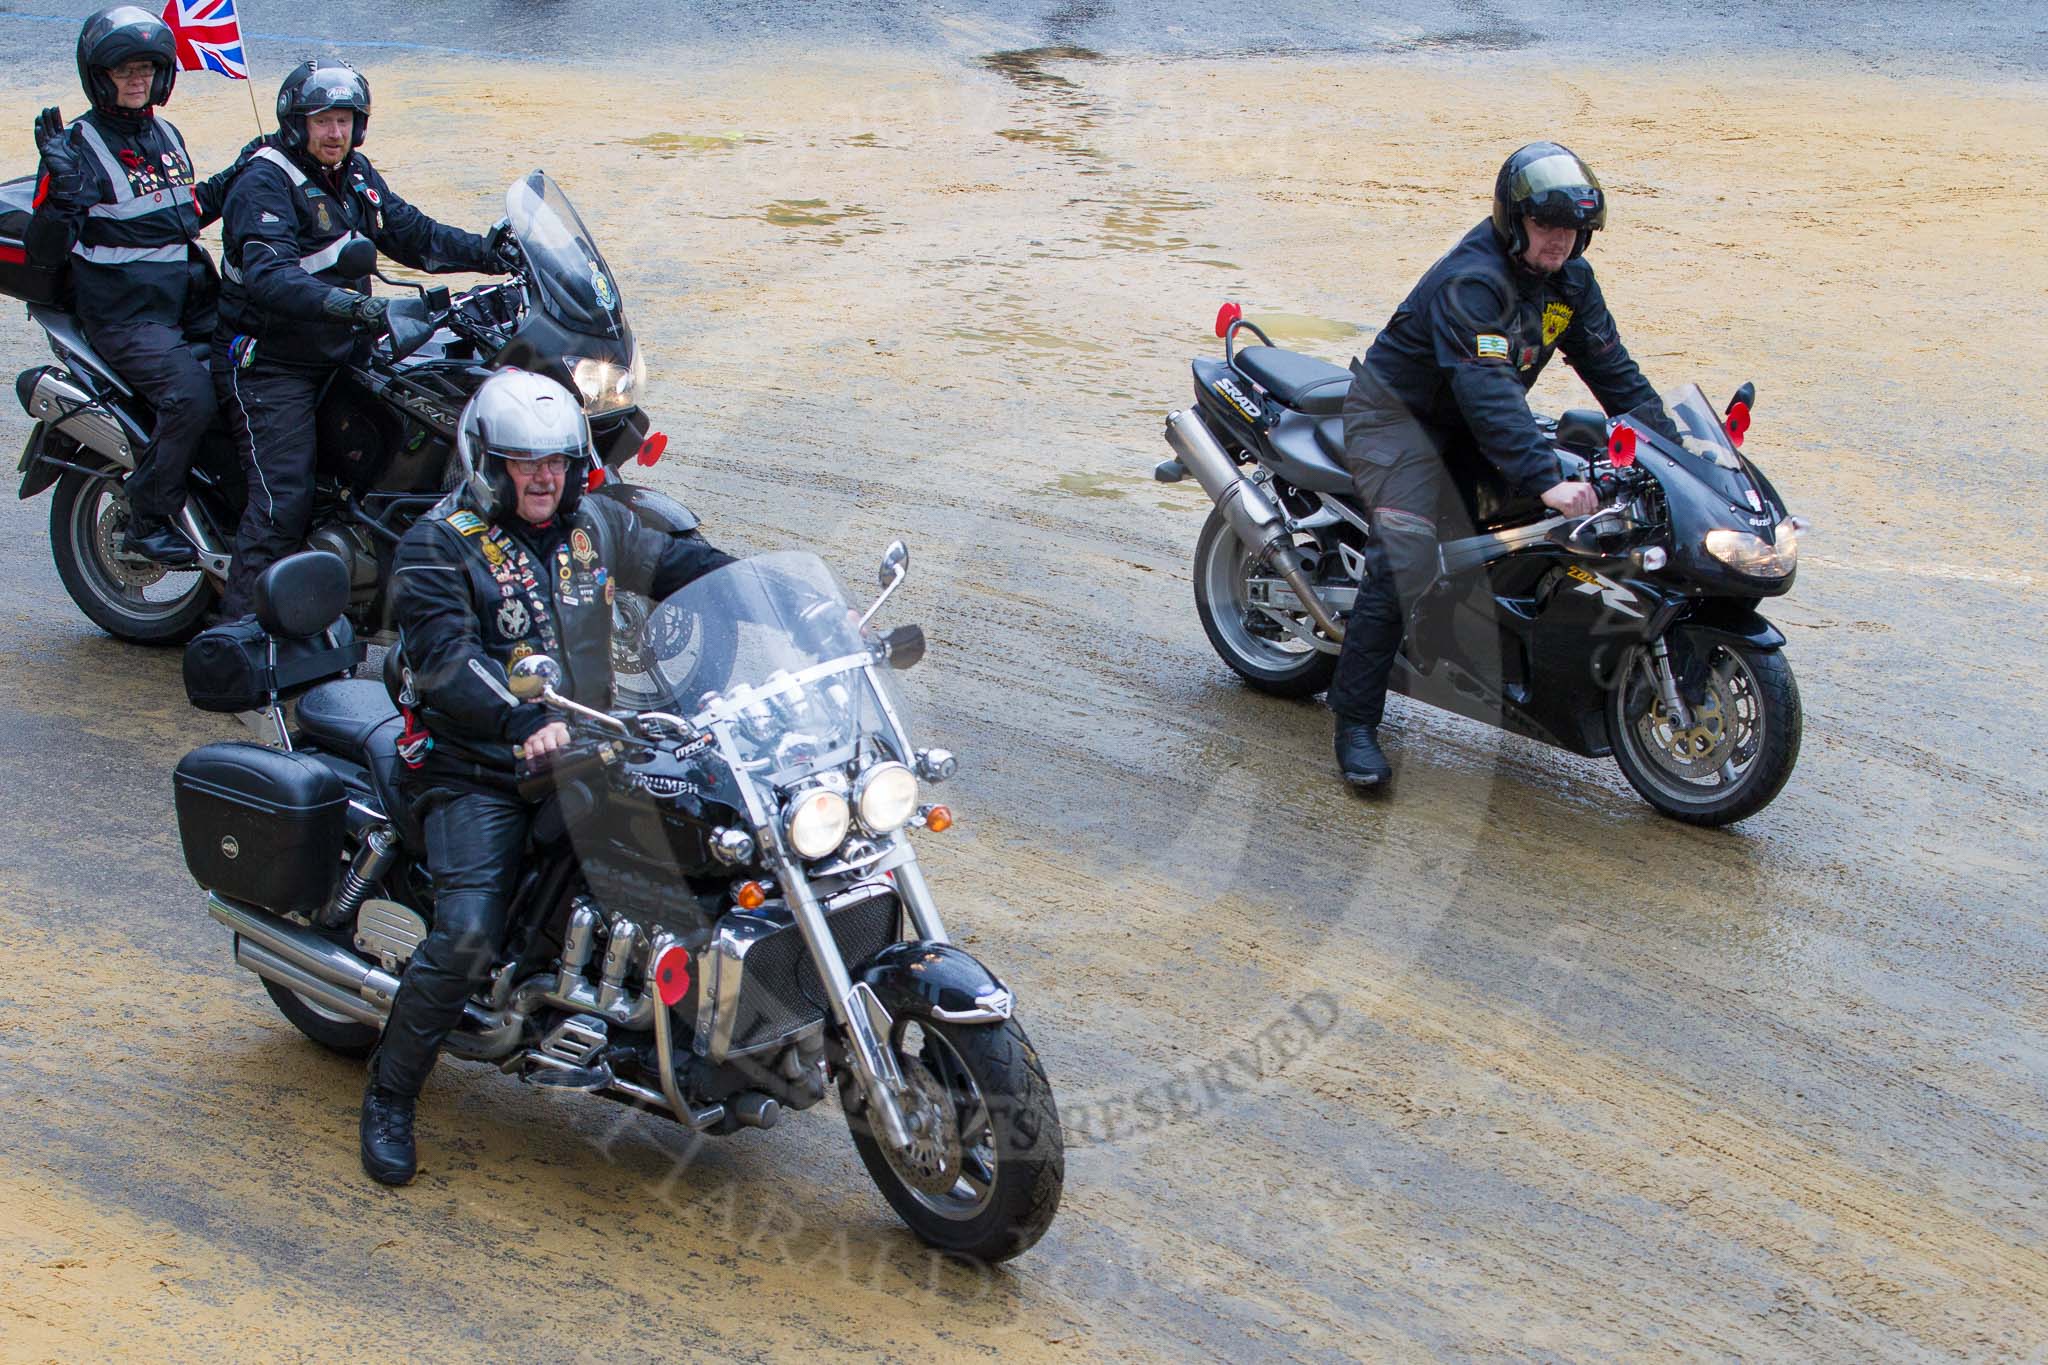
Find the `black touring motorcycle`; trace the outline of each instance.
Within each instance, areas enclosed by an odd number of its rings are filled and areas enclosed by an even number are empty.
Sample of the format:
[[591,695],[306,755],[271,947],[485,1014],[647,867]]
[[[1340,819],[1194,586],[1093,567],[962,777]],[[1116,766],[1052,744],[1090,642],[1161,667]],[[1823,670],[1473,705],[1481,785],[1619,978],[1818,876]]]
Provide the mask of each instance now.
[[[446,1045],[450,1056],[491,1063],[532,1083],[592,1093],[714,1135],[774,1126],[783,1112],[816,1106],[835,1088],[861,1159],[896,1212],[930,1245],[982,1260],[1008,1259],[1035,1244],[1055,1215],[1063,1183],[1063,1142],[1051,1088],[1004,984],[950,940],[908,834],[947,829],[951,813],[920,798],[957,766],[943,749],[913,749],[888,671],[918,662],[924,637],[913,625],[870,636],[856,620],[831,572],[813,554],[785,553],[736,562],[695,581],[658,606],[653,629],[714,616],[734,623],[726,651],[655,663],[649,687],[665,709],[594,710],[557,695],[558,666],[541,654],[513,666],[511,691],[555,708],[576,737],[522,788],[542,804],[514,898],[506,951]],[[233,933],[235,961],[256,974],[283,1015],[314,1042],[353,1058],[371,1051],[435,907],[420,828],[398,781],[400,717],[381,682],[345,678],[306,690],[279,747],[239,742],[204,745],[181,760],[174,781],[182,850],[213,917]],[[348,579],[332,556],[306,551],[270,567],[256,585],[257,618],[301,673],[355,657],[331,643]],[[909,554],[898,541],[883,559],[883,600],[903,578]]]
[[[386,633],[388,571],[399,537],[441,497],[460,409],[491,370],[511,365],[550,375],[580,393],[607,476],[597,491],[621,499],[658,530],[694,530],[697,520],[681,503],[618,477],[627,459],[651,465],[665,444],[637,404],[645,371],[612,274],[567,198],[545,174],[535,170],[507,190],[507,217],[525,260],[517,277],[462,291],[385,281],[415,291],[392,305],[389,336],[333,383],[319,408],[319,470],[309,547],[335,555],[349,568],[349,619],[361,637]],[[59,362],[22,371],[15,384],[19,401],[35,423],[20,461],[23,500],[53,487],[49,540],[58,574],[81,611],[108,633],[133,643],[176,643],[194,634],[225,581],[246,487],[231,437],[218,425],[195,458],[180,526],[201,552],[197,570],[172,570],[119,553],[128,518],[123,485],[154,424],[151,411],[94,352],[66,305],[63,275],[29,269],[22,248],[33,180],[0,184],[0,289],[23,299]],[[627,601],[618,637],[630,655],[646,604]],[[376,263],[373,245],[354,243],[343,259],[353,274],[370,275]],[[644,661],[618,660],[628,680],[644,672]]]
[[[1667,406],[1682,439],[1673,443],[1635,413],[1610,421],[1597,411],[1573,410],[1548,423],[1564,478],[1590,480],[1604,503],[1594,515],[1570,519],[1482,482],[1473,512],[1479,535],[1442,544],[1443,580],[1418,609],[1393,675],[1393,688],[1419,700],[1592,758],[1612,755],[1631,784],[1659,812],[1695,825],[1727,825],[1768,805],[1788,780],[1799,750],[1803,713],[1781,633],[1755,610],[1759,601],[1791,589],[1804,519],[1790,515],[1775,488],[1740,451],[1755,391],[1745,383],[1722,414],[1692,385]],[[1193,579],[1197,612],[1217,654],[1256,689],[1302,698],[1326,690],[1361,576],[1369,527],[1340,461],[1349,370],[1278,348],[1231,304],[1217,318],[1225,357],[1192,362],[1197,404],[1168,416],[1165,437],[1176,455],[1154,471],[1163,483],[1194,475],[1215,506],[1197,541]],[[1236,347],[1240,329],[1265,344]]]

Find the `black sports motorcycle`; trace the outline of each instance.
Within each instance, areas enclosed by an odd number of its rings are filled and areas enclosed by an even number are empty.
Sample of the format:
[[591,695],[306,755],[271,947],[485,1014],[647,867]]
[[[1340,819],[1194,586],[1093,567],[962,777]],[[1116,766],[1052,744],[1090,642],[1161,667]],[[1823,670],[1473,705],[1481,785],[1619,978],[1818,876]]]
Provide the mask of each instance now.
[[[387,628],[386,584],[396,542],[443,492],[457,419],[470,394],[496,367],[515,366],[550,375],[581,393],[607,475],[597,491],[621,499],[659,530],[694,530],[696,518],[673,498],[624,482],[617,470],[630,458],[651,465],[665,444],[637,404],[645,372],[613,276],[569,201],[545,174],[535,170],[507,190],[507,218],[525,259],[517,277],[458,292],[388,281],[415,294],[393,303],[389,331],[363,364],[341,371],[320,404],[317,498],[307,546],[336,555],[350,570],[349,616],[360,636],[379,637]],[[36,421],[20,461],[23,500],[54,487],[50,523],[52,556],[67,591],[91,621],[118,638],[139,643],[178,642],[196,632],[225,580],[247,486],[231,438],[217,425],[195,459],[180,527],[200,550],[199,570],[170,570],[119,552],[128,519],[124,485],[154,421],[148,406],[98,357],[65,305],[62,276],[28,269],[20,247],[33,183],[19,179],[0,187],[0,288],[24,299],[60,363],[22,371],[15,384],[23,409]],[[621,651],[640,649],[644,602],[621,606]],[[373,246],[352,245],[347,265],[365,275],[376,265]],[[620,658],[629,685],[645,672],[644,659]]]
[[[1754,387],[1745,383],[1722,414],[1692,385],[1666,406],[1681,439],[1667,439],[1641,413],[1610,420],[1595,410],[1570,411],[1544,426],[1555,442],[1562,478],[1591,480],[1604,503],[1594,515],[1567,519],[1483,479],[1470,509],[1480,534],[1442,544],[1443,579],[1413,614],[1392,686],[1411,697],[1591,758],[1612,755],[1631,784],[1657,810],[1688,823],[1723,826],[1766,806],[1788,780],[1799,750],[1803,714],[1782,634],[1756,611],[1758,602],[1791,589],[1804,519],[1790,515],[1775,488],[1738,450],[1749,424]],[[1217,654],[1255,688],[1284,697],[1308,697],[1327,688],[1364,567],[1369,526],[1340,461],[1349,370],[1277,347],[1229,304],[1218,316],[1224,359],[1193,361],[1197,405],[1168,416],[1165,437],[1177,456],[1154,470],[1163,483],[1194,475],[1215,505],[1196,545],[1194,579],[1197,612]],[[1264,344],[1236,347],[1240,329]]]
[[[920,797],[957,766],[943,749],[913,749],[888,672],[922,657],[923,634],[911,625],[870,637],[857,622],[832,574],[813,554],[785,553],[736,562],[698,579],[658,606],[654,619],[720,617],[733,624],[733,648],[713,659],[658,663],[652,687],[666,709],[595,711],[557,695],[555,661],[532,655],[512,668],[513,693],[556,707],[577,738],[522,788],[541,804],[513,902],[507,948],[446,1046],[451,1056],[492,1063],[534,1084],[589,1092],[715,1135],[774,1126],[783,1112],[816,1106],[835,1085],[861,1159],[896,1212],[929,1244],[983,1261],[1009,1258],[1035,1244],[1055,1215],[1063,1183],[1063,1141],[1051,1088],[1004,984],[949,938],[908,833],[946,830],[952,815]],[[238,742],[204,745],[181,760],[174,778],[181,845],[213,917],[233,933],[235,961],[257,974],[279,1010],[312,1041],[349,1057],[367,1055],[385,1023],[404,965],[428,931],[435,902],[421,832],[398,779],[401,719],[381,682],[343,679],[305,692],[281,748]],[[258,620],[289,653],[315,652],[348,590],[334,559],[308,551],[271,566],[257,586]],[[883,559],[884,600],[904,576],[909,553],[898,541]]]

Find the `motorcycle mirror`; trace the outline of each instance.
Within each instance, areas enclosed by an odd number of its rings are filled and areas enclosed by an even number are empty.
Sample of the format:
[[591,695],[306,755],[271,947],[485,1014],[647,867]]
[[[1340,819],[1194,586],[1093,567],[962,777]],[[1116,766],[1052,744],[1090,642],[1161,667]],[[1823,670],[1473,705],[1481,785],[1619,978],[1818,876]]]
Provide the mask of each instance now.
[[337,259],[336,266],[344,277],[351,279],[359,279],[371,275],[376,269],[377,251],[374,243],[364,238],[358,238],[344,247]]
[[514,663],[509,674],[509,689],[521,702],[539,700],[547,690],[560,686],[564,676],[560,665],[550,656],[543,654],[533,654]]
[[915,666],[925,656],[926,642],[922,628],[916,625],[902,625],[883,633],[877,640],[877,651],[892,669],[902,671]]
[[1737,405],[1753,409],[1755,397],[1755,386],[1753,382],[1745,381],[1736,391],[1731,400],[1730,409]]
[[909,553],[906,543],[899,539],[891,542],[886,548],[878,570],[878,585],[886,589],[893,587],[907,572]]
[[1555,439],[1559,445],[1576,453],[1589,456],[1603,448],[1607,444],[1608,431],[1607,420],[1604,414],[1594,410],[1579,409],[1566,411],[1558,419]]

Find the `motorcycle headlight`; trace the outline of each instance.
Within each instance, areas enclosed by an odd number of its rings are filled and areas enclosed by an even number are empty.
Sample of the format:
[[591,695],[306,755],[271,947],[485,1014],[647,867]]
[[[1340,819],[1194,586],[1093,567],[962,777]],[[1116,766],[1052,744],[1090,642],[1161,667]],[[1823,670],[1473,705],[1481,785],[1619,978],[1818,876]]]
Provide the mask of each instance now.
[[1800,535],[1808,526],[1804,518],[1788,517],[1776,529],[1776,542],[1768,542],[1753,533],[1728,529],[1717,529],[1707,533],[1703,544],[1709,555],[1738,572],[1755,578],[1783,578],[1796,568]]
[[899,762],[886,761],[871,766],[862,773],[855,788],[855,806],[862,826],[873,835],[885,835],[903,826],[915,812],[918,795],[918,782],[911,769]]
[[633,407],[637,404],[645,379],[644,363],[636,349],[630,364],[622,365],[614,361],[568,356],[564,360],[581,395],[586,416],[597,416]]
[[836,791],[814,787],[797,794],[791,801],[785,814],[785,834],[791,847],[804,859],[817,859],[829,854],[843,842],[850,830],[851,812],[846,798]]

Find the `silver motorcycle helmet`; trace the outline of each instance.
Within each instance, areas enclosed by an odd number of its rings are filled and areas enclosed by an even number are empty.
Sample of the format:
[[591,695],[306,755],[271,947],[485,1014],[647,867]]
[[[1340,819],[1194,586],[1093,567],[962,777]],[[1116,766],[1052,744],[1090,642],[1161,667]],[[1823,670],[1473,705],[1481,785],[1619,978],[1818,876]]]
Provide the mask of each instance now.
[[458,425],[455,447],[455,472],[465,504],[487,521],[513,513],[518,501],[506,465],[512,461],[534,461],[562,455],[569,461],[557,516],[571,515],[584,491],[595,456],[589,424],[579,401],[555,380],[519,369],[504,369],[485,380],[466,405]]

